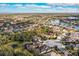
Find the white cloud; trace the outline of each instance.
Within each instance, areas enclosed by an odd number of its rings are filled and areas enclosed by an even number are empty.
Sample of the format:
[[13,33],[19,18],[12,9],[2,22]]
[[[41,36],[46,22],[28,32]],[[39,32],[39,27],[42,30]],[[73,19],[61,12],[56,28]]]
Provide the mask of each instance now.
[[0,4],[0,8],[1,7],[11,6],[9,4]]
[[40,5],[30,4],[26,4],[25,7],[34,8],[51,8],[51,6],[45,5]]
[[64,11],[62,10],[69,11],[79,11],[79,9],[77,8],[68,8],[70,7],[66,8],[62,7],[57,7],[56,9],[60,10]]
[[70,5],[71,6],[75,5],[79,5],[78,3],[46,3],[49,5],[57,5],[66,6]]
[[46,5],[42,5],[30,4],[23,5],[21,4],[15,4],[11,6],[15,6],[21,8],[36,8],[34,9],[41,8],[39,9],[43,8],[41,9],[46,8],[51,8],[51,6]]
[[24,5],[21,4],[15,4],[11,6],[21,7]]

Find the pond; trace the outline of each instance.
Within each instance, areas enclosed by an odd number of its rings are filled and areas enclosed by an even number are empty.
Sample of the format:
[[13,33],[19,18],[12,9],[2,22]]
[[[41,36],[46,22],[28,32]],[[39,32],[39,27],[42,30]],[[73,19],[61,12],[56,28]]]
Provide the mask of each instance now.
[[70,27],[71,28],[72,27],[74,29],[79,30],[79,25],[71,25],[71,23],[62,21],[59,19],[55,19],[57,20],[51,20],[49,23],[53,25],[56,25],[64,27]]
[[73,28],[77,30],[79,30],[79,25],[73,25]]
[[67,27],[71,27],[71,25],[73,29],[79,30],[79,25],[72,25],[69,23],[61,21],[61,22],[60,26]]
[[70,23],[64,22],[62,20],[60,26],[66,27],[71,26]]

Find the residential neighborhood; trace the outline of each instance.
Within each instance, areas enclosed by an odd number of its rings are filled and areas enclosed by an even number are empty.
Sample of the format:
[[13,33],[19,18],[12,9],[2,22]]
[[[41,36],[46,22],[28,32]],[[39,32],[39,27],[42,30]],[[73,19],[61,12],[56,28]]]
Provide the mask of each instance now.
[[58,56],[78,56],[79,54],[79,18],[78,16],[73,14],[73,16],[69,15],[64,15],[66,14],[61,15],[47,14],[3,14],[5,15],[0,15],[0,55],[5,56],[9,55],[13,55],[18,56],[16,55],[31,56]]

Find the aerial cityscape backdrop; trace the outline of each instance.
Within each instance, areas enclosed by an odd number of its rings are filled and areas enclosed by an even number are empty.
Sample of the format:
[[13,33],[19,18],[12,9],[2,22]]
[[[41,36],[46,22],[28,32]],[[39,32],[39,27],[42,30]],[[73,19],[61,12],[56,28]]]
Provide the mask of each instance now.
[[59,3],[17,3],[19,4],[13,3],[5,3],[1,4],[0,2],[0,56],[79,56],[79,4],[75,4],[69,3],[71,4]]

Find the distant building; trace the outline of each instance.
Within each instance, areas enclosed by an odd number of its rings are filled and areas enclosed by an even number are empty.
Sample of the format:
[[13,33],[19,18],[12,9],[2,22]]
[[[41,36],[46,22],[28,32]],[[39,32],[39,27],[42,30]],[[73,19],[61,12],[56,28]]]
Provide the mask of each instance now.
[[69,19],[78,19],[78,17],[66,17]]
[[60,25],[60,20],[58,19],[52,19],[54,20],[50,20],[49,23],[51,25]]

